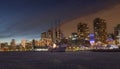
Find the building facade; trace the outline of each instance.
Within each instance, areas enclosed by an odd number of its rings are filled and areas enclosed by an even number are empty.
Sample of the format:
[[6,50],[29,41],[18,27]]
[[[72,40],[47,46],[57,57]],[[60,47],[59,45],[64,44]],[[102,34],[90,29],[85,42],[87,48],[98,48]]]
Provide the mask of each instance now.
[[23,39],[21,41],[22,48],[23,46],[25,49],[26,45],[27,40]]
[[89,40],[89,34],[90,34],[88,25],[85,23],[80,23],[77,25],[77,29],[78,37],[84,40]]
[[96,42],[97,41],[106,42],[107,36],[107,30],[106,32],[107,28],[106,23],[104,19],[96,18],[95,18],[93,22],[94,31],[95,37]]
[[15,47],[16,45],[16,43],[15,39],[12,39],[11,42],[11,46]]
[[114,34],[117,40],[117,44],[120,44],[120,24],[118,24],[114,29]]

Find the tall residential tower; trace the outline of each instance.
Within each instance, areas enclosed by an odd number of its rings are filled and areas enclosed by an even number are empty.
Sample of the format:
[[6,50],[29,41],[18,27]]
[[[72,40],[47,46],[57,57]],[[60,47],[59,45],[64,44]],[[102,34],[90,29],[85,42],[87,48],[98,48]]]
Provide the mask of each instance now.
[[100,41],[105,42],[107,38],[107,30],[106,32],[107,29],[105,20],[100,18],[95,18],[93,22],[94,32],[95,36],[95,40],[98,41]]

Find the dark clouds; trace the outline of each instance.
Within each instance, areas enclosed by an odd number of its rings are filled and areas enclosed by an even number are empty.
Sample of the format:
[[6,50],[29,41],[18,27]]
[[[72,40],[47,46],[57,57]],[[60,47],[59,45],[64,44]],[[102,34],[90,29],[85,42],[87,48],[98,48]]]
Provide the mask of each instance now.
[[51,27],[51,23],[55,23],[55,21],[60,19],[61,21],[68,20],[73,18],[82,16],[97,12],[103,9],[105,9],[120,3],[120,1],[118,0],[1,0],[0,3],[0,22],[0,37],[1,39],[6,38],[12,37],[17,39],[17,37],[21,37],[22,39],[22,36],[27,37],[33,37],[40,38],[40,33],[47,30],[47,29]]

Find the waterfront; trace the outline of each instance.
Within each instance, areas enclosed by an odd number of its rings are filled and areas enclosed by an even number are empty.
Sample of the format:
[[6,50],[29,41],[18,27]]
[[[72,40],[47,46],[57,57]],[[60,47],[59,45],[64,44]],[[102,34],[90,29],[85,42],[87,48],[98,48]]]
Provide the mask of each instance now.
[[69,69],[67,68],[72,69],[120,69],[120,52],[94,52],[86,51],[83,51],[79,52],[0,52],[0,69]]

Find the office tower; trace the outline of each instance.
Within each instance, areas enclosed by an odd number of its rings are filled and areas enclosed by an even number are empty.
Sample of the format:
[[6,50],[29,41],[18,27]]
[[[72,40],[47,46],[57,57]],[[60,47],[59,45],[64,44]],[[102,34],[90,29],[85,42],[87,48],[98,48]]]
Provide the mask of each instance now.
[[114,29],[114,34],[117,40],[117,44],[119,44],[120,46],[120,24],[118,24]]
[[52,34],[53,31],[49,29],[47,32],[47,37],[48,39],[52,39],[53,37],[53,32]]
[[88,40],[89,38],[89,28],[87,24],[85,23],[80,23],[77,25],[77,29],[78,37],[84,40]]
[[24,47],[25,49],[26,43],[27,42],[24,38],[22,41],[21,39],[21,43],[22,47]]
[[106,29],[107,29],[105,20],[100,18],[95,18],[93,22],[94,32],[95,36],[95,40],[98,41],[106,42],[107,36],[107,34]]
[[11,42],[11,46],[16,46],[16,42],[15,39],[12,39]]
[[120,35],[120,24],[119,24],[114,28],[114,32],[115,36],[116,36]]
[[47,34],[48,33],[45,32],[41,33],[41,39],[47,38]]

